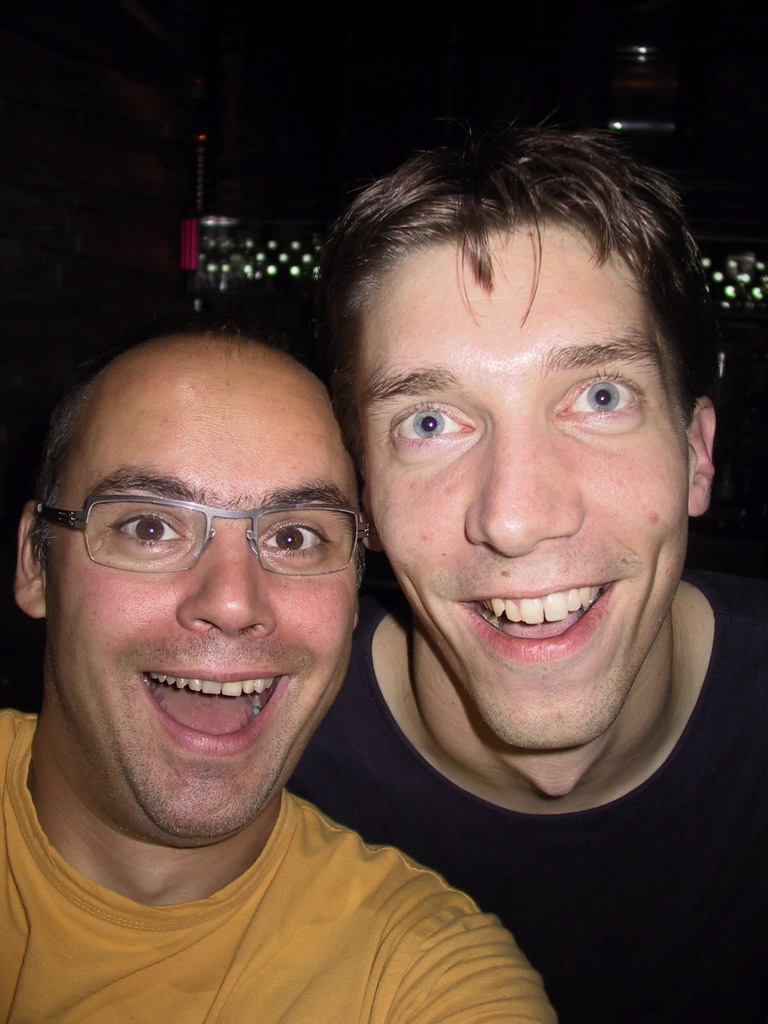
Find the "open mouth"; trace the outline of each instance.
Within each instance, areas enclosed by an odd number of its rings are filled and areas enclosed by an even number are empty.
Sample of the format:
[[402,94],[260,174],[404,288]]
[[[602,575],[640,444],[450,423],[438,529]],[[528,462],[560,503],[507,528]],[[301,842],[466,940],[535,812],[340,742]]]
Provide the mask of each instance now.
[[550,593],[540,597],[515,599],[495,597],[483,601],[480,607],[481,614],[489,624],[510,636],[538,638],[560,635],[581,619],[597,602],[606,588],[589,586]]
[[153,671],[144,671],[143,680],[153,698],[163,711],[180,724],[195,731],[211,735],[220,735],[235,732],[245,728],[260,714],[274,694],[281,676],[255,678],[222,682],[199,678],[186,678]]

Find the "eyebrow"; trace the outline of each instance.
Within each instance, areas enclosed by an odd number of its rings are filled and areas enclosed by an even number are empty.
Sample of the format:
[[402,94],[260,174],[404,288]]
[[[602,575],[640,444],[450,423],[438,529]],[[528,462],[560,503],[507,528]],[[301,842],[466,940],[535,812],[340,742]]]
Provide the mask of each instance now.
[[[660,367],[660,353],[655,339],[647,333],[639,331],[629,331],[606,342],[597,342],[552,349],[545,360],[544,375],[553,375],[575,369],[591,368],[619,361]],[[402,396],[428,395],[446,390],[454,390],[461,386],[459,378],[450,370],[440,367],[418,367],[411,371],[387,374],[382,370],[374,371],[362,393],[360,404],[364,407]]]
[[[101,494],[142,492],[154,497],[193,502],[229,510],[238,510],[253,498],[226,501],[216,494],[193,487],[178,477],[138,471],[130,467],[122,467],[98,481],[90,491],[90,496]],[[336,485],[330,481],[316,480],[297,487],[271,490],[265,493],[261,504],[245,509],[298,504],[320,504],[343,508],[355,508],[357,504]]]
[[660,353],[656,340],[646,332],[631,331],[608,342],[597,342],[589,344],[569,346],[551,350],[545,362],[545,374],[554,374],[571,370],[589,368],[615,362],[628,362],[653,366],[659,369],[660,361]]
[[381,371],[375,371],[371,376],[362,394],[362,405],[367,405],[385,401],[393,397],[425,394],[459,387],[459,378],[448,369],[436,368],[418,368],[408,372],[388,374]]

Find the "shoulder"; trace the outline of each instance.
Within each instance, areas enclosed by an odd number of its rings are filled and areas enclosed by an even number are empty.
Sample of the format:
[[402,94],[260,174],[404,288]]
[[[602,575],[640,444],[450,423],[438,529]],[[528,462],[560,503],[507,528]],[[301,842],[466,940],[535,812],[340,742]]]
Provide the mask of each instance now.
[[4,765],[17,740],[28,748],[31,742],[37,720],[37,715],[26,713],[4,708],[0,713],[0,754]]
[[450,1019],[494,1022],[549,1022],[555,1019],[545,997],[540,977],[529,964],[512,937],[494,915],[482,913],[472,899],[392,847],[367,845],[357,834],[329,820],[312,805],[290,794],[283,794],[297,823],[293,841],[300,844],[304,858],[312,850],[317,864],[303,863],[307,878],[311,878],[313,891],[333,894],[334,928],[347,918],[346,932],[355,935],[358,945],[374,942],[378,951],[373,957],[382,973],[377,985],[379,996],[388,991],[386,1021],[436,1022]]
[[320,850],[327,865],[335,867],[346,862],[359,866],[361,877],[365,877],[380,890],[384,879],[395,890],[412,887],[428,895],[435,893],[448,893],[456,906],[469,913],[477,913],[477,907],[471,898],[449,886],[438,874],[421,866],[394,847],[368,844],[355,832],[334,822],[311,803],[291,793],[284,793],[283,798],[293,805],[296,815],[297,831],[301,833],[306,849]]
[[736,576],[711,572],[687,572],[683,578],[702,592],[711,605],[716,621],[735,620],[755,621],[761,628],[764,634],[768,631],[768,581],[760,579]]
[[294,838],[301,843],[302,852],[321,862],[312,869],[325,878],[330,891],[339,891],[339,887],[354,885],[355,896],[367,913],[397,920],[424,935],[442,928],[449,921],[464,921],[464,927],[489,927],[492,933],[497,928],[504,934],[495,917],[482,914],[472,898],[451,886],[437,873],[420,865],[394,847],[368,844],[355,832],[332,821],[313,805],[287,792],[283,797],[293,804],[297,819]]

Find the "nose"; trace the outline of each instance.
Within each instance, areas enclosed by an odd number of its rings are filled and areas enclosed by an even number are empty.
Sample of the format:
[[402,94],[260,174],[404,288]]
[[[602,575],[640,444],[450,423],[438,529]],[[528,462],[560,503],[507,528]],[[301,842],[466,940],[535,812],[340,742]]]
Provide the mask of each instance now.
[[468,500],[465,521],[466,534],[471,543],[488,547],[508,558],[526,555],[544,541],[563,539],[576,535],[583,525],[586,512],[582,491],[582,479],[577,457],[562,437],[548,435],[546,430],[525,429],[518,425],[506,435],[496,432],[472,453],[479,460],[472,477],[472,492]]
[[186,628],[195,632],[207,632],[213,629],[229,636],[247,632],[265,636],[273,632],[277,621],[274,604],[276,592],[281,582],[280,577],[263,569],[251,550],[244,532],[250,522],[237,520],[226,523],[220,520],[217,524],[215,536],[211,539],[194,567],[180,574],[179,584],[182,589],[177,611],[179,622]]

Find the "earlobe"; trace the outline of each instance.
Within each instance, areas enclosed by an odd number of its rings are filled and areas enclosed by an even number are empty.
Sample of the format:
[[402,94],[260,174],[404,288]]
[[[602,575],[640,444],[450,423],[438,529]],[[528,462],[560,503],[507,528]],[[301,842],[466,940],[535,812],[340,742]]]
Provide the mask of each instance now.
[[689,487],[688,510],[690,516],[699,516],[706,512],[709,506],[712,483],[714,475],[713,452],[715,434],[716,414],[710,398],[700,398],[697,403],[687,435],[689,458]]
[[365,519],[367,532],[363,541],[366,548],[372,551],[382,551],[383,549],[378,533],[374,524],[370,519]]
[[361,516],[362,520],[366,525],[367,533],[363,540],[364,545],[367,549],[373,551],[381,551],[383,550],[379,536],[372,518],[368,511],[369,505],[367,491],[367,484],[363,483]]
[[34,550],[33,531],[37,518],[35,503],[30,501],[25,506],[20,520],[18,532],[18,548],[15,587],[15,596],[18,606],[33,618],[44,618],[46,613],[45,588],[45,570],[40,564]]

